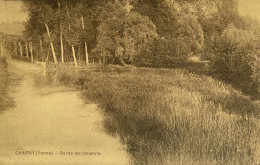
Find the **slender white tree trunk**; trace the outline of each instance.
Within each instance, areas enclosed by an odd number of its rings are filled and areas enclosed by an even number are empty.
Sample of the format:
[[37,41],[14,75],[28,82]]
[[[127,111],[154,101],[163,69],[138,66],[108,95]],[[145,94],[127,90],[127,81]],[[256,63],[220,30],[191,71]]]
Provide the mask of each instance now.
[[73,46],[72,44],[72,52],[74,61],[75,67],[78,67],[77,60],[75,54],[74,44]]
[[[84,39],[85,50],[85,54],[86,62],[85,60],[87,66],[89,63],[89,59],[88,52],[87,43]],[[86,29],[85,28],[84,23],[84,17],[82,14],[81,16],[82,30]],[[83,8],[83,5],[81,0],[81,8]]]
[[[60,22],[59,26],[60,24],[60,39],[61,53],[61,60],[63,64],[64,62],[64,54],[63,39],[62,26]],[[59,10],[59,14],[61,14],[60,9],[61,11],[60,7],[61,5],[59,0],[58,2]]]
[[53,42],[50,42],[50,44],[53,56],[55,64],[59,63],[57,61],[57,59],[55,54]]
[[53,58],[56,65],[58,63],[57,60],[54,48],[53,43],[51,40],[51,38],[48,26],[46,22],[45,23],[46,30],[50,41],[50,44],[52,52]]
[[[74,61],[75,67],[78,67],[77,60],[76,58],[74,45],[72,43],[71,47],[72,49],[72,53]],[[67,3],[64,5],[66,6],[67,16],[68,20],[70,18],[69,11]],[[69,31],[71,29],[70,22],[71,21],[68,21],[68,25]]]
[[[65,4],[67,13],[68,20],[70,17],[67,3]],[[71,28],[70,23],[71,22],[68,23],[69,29]]]
[[88,52],[87,44],[88,43],[84,42],[85,46],[85,51],[86,65],[90,64],[89,63],[89,59]]
[[[85,55],[86,61],[86,65],[90,64],[89,63],[88,50],[86,41],[84,41],[85,49]],[[84,23],[84,19],[83,15],[81,15],[82,29],[83,31],[85,28]]]
[[64,62],[64,55],[63,42],[63,35],[61,30],[60,38],[61,50],[61,60],[63,64]]

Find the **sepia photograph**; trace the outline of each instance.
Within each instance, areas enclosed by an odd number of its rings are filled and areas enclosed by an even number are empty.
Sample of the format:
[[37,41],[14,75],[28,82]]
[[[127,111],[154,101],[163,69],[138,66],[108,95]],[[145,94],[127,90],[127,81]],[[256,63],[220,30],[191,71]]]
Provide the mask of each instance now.
[[0,165],[260,165],[260,0],[0,0]]

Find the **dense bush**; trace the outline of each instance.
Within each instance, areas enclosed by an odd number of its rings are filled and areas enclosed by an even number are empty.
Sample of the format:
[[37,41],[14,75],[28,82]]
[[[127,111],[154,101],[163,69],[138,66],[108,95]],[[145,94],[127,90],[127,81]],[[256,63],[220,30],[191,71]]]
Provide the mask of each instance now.
[[170,39],[158,38],[152,42],[149,49],[143,50],[142,52],[142,56],[138,56],[135,60],[135,64],[138,66],[142,66],[160,68],[160,67],[165,68],[174,68],[180,66],[184,64],[187,58],[187,56],[183,54],[179,55],[177,51],[177,45],[174,39]]
[[214,47],[213,53],[214,55],[210,58],[211,62],[211,73],[214,77],[232,84],[236,87],[242,90],[247,93],[253,93],[258,91],[259,85],[259,63],[255,62],[259,59],[259,55],[255,48],[254,42],[254,38],[250,32],[243,30],[238,29],[231,25],[230,24],[223,32],[219,40],[215,42]]
[[149,49],[145,49],[140,56],[135,59],[135,63],[139,66],[159,67],[166,68],[171,68],[182,67],[187,65],[186,60],[192,55],[197,53],[203,48],[204,38],[202,29],[196,18],[190,15],[184,15],[179,17],[178,18],[174,27],[175,31],[172,37],[167,38],[161,37],[156,38],[149,46]]
[[109,3],[104,7],[104,11],[100,14],[99,18],[101,22],[98,28],[97,46],[92,52],[92,54],[96,54],[103,57],[104,62],[111,64],[119,64],[124,65],[133,63],[135,57],[141,55],[140,52],[148,48],[149,43],[157,36],[156,31],[155,25],[150,21],[148,17],[143,16],[136,12],[132,12],[128,11],[122,3],[117,2],[115,3]]

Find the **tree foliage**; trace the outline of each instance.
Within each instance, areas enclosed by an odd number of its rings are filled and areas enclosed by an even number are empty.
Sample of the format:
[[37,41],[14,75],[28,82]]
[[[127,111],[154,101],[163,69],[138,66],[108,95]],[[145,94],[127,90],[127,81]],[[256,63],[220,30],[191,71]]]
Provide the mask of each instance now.
[[[24,39],[22,41],[18,40],[12,45],[18,47],[18,42],[24,44],[31,41],[36,48],[35,52],[39,57],[47,57],[51,49],[56,51],[58,61],[62,61],[64,52],[65,61],[69,61],[76,58],[81,60],[85,58],[83,51],[87,49],[86,60],[89,52],[90,61],[95,61],[103,59],[103,63],[127,65],[126,64],[141,66],[174,68],[187,65],[187,59],[191,56],[199,56],[203,59],[209,61],[211,68],[211,72],[216,77],[220,79],[231,83],[246,90],[246,86],[254,86],[257,82],[257,75],[258,67],[255,61],[259,60],[260,40],[260,27],[256,20],[249,17],[243,17],[239,15],[238,6],[238,0],[127,0],[62,0],[48,0],[28,1],[24,0],[24,6],[29,18],[25,25]],[[75,47],[76,55],[71,56],[73,50],[69,49],[72,45]]]
[[120,63],[124,65],[127,63],[133,63],[136,56],[141,56],[140,52],[144,49],[148,49],[147,45],[157,36],[156,31],[155,25],[150,21],[148,17],[144,17],[136,12],[128,12],[126,8],[119,2],[114,3],[110,3],[104,8],[104,12],[101,13],[99,18],[101,22],[98,28],[97,47],[93,52],[100,53],[102,56],[107,57],[108,61],[112,63]]
[[259,61],[259,51],[256,50],[255,37],[252,33],[248,31],[236,28],[231,24],[225,28],[219,40],[216,45],[214,52],[214,57],[211,59],[212,63],[211,71],[214,76],[220,79],[230,83],[248,93],[256,92],[259,87],[259,74],[259,70],[260,66],[254,61]]

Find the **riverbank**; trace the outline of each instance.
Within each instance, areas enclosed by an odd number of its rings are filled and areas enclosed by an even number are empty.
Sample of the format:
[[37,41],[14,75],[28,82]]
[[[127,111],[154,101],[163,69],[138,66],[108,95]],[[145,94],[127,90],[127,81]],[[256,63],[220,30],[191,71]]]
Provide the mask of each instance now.
[[125,67],[117,66],[107,66],[90,70],[74,69],[70,67],[64,67],[56,69],[56,81],[77,88],[81,90],[82,96],[87,102],[96,102],[103,110],[105,117],[103,124],[107,132],[113,136],[120,137],[121,141],[126,147],[120,149],[126,149],[131,156],[133,164],[197,164],[259,164],[260,151],[259,153],[260,142],[258,136],[260,131],[259,124],[259,107],[247,97],[240,92],[225,84],[206,76],[191,74],[184,70],[180,69],[158,69],[138,68],[130,66]]
[[5,109],[12,107],[14,103],[13,102],[12,98],[8,96],[7,89],[9,88],[10,82],[10,76],[6,69],[7,68],[7,64],[6,59],[5,57],[0,57],[0,112],[4,110]]
[[245,96],[240,92],[227,85],[206,76],[201,76],[188,73],[184,70],[156,69],[139,68],[131,67],[109,66],[100,69],[96,72],[63,69],[60,74],[59,81],[65,84],[74,86],[82,90],[83,96],[87,99],[94,102],[98,102],[105,112],[107,117],[104,124],[108,132],[115,135],[119,135],[121,139],[127,146],[127,150],[133,157],[134,164],[235,164],[259,164],[259,140],[258,135],[260,130],[259,125],[259,107],[251,101],[249,97]]
[[56,70],[46,70],[38,65],[15,60],[7,59],[7,67],[4,71],[8,73],[8,87],[5,92],[11,97],[15,105],[11,108],[5,107],[4,113],[0,113],[0,164],[10,165],[13,164],[32,164],[36,165],[51,164],[65,164],[69,165],[74,164],[98,164],[109,164],[128,165],[128,153],[123,148],[118,138],[108,135],[100,123],[103,121],[103,114],[96,104],[85,103],[78,90],[56,83]]

